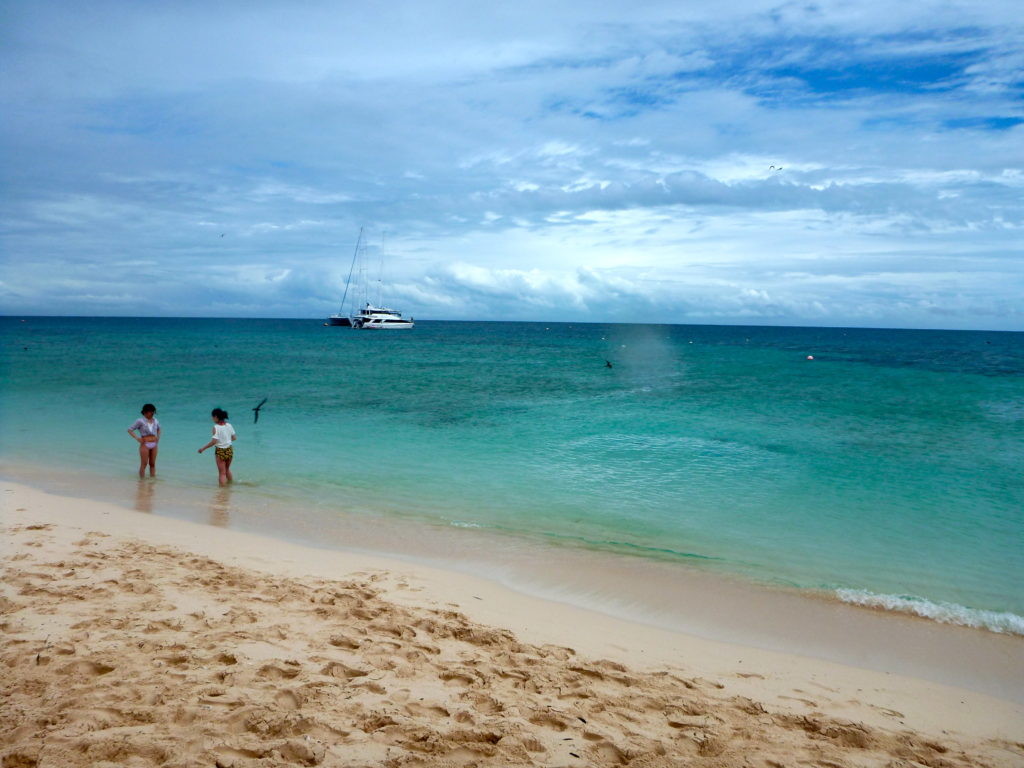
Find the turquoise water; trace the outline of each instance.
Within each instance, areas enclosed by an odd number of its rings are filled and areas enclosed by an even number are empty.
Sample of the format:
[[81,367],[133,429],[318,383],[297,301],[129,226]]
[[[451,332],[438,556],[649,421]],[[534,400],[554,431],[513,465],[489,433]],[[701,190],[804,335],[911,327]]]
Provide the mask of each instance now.
[[[112,485],[135,480],[137,446],[124,434],[145,401],[154,402],[165,431],[158,466],[161,498],[216,485],[213,458],[195,452],[209,437],[211,407],[224,407],[239,434],[235,474],[248,499],[303,508],[304,524],[348,514],[446,525],[454,538],[466,527],[521,541],[545,541],[721,571],[758,582],[833,593],[841,599],[1024,635],[1024,333],[635,325],[420,322],[412,332],[375,333],[323,327],[321,321],[69,318],[3,318],[0,456],[12,480],[27,466],[56,477],[71,469]],[[250,408],[269,397],[256,425]],[[287,534],[289,521],[281,511],[275,527]]]

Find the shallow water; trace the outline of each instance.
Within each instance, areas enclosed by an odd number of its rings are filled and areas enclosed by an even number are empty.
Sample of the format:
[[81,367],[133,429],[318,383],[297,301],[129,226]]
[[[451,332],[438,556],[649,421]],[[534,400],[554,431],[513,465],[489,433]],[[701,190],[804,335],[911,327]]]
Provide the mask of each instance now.
[[[489,532],[519,546],[543,542],[688,565],[768,584],[833,593],[846,600],[1024,635],[1024,334],[845,329],[421,322],[410,332],[376,333],[324,327],[320,321],[72,318],[1,319],[3,372],[0,451],[8,472],[36,474],[45,463],[83,473],[114,493],[133,493],[136,507],[170,508],[215,523],[249,527],[325,544],[345,545],[345,519],[427,523],[459,545],[466,530]],[[237,431],[236,488],[218,502],[213,458],[195,452],[210,436],[209,410],[227,408]],[[164,431],[157,484],[136,486],[137,450],[125,432],[145,401],[155,402]],[[250,408],[269,397],[256,425]]]

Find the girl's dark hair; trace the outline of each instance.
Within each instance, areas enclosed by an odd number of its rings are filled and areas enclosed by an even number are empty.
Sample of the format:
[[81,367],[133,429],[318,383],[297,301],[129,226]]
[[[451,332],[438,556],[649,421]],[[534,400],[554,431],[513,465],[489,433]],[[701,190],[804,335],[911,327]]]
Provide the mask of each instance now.
[[220,421],[226,421],[228,418],[228,412],[220,408],[214,408],[211,413],[211,417],[212,416]]
[[141,413],[144,414],[148,412],[156,412],[156,406],[150,403],[147,403],[142,406]]

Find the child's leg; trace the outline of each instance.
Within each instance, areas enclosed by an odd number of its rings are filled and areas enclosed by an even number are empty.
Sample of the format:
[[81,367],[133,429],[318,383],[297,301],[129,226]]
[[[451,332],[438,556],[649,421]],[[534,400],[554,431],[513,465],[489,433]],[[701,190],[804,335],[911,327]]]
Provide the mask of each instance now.
[[147,465],[149,464],[149,452],[144,443],[140,443],[139,448],[140,461],[139,476],[144,478]]
[[222,486],[226,484],[228,475],[227,474],[227,463],[217,455],[216,460],[219,476],[219,484]]

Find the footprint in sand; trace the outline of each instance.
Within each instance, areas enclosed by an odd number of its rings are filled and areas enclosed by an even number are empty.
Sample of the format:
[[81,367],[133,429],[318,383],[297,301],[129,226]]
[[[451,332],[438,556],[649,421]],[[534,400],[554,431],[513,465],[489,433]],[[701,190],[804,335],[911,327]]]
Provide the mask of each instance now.
[[542,753],[547,751],[543,744],[538,740],[534,738],[524,738],[520,743],[527,752],[534,753]]
[[321,670],[320,674],[342,679],[354,679],[359,677],[363,677],[369,674],[370,670],[361,669],[349,666],[339,662],[331,662]]
[[534,725],[545,727],[558,732],[565,732],[568,728],[568,722],[557,714],[550,712],[540,712],[534,714],[528,718],[529,722]]
[[506,707],[502,702],[492,696],[476,694],[471,696],[470,700],[475,710],[481,714],[490,715],[499,714],[505,711]]
[[275,680],[292,679],[299,675],[301,671],[301,666],[296,662],[284,662],[284,665],[271,664],[267,664],[261,667],[258,671],[257,676],[262,678]]
[[387,693],[387,689],[378,683],[368,678],[362,679],[355,683],[353,683],[353,687],[364,690],[377,695],[382,696]]
[[599,735],[585,733],[584,738],[597,742],[588,747],[585,751],[592,764],[600,764],[625,765],[628,761],[627,754],[613,743]]
[[355,650],[359,648],[361,644],[358,640],[353,639],[347,636],[338,634],[331,636],[328,642],[332,646],[349,650]]
[[280,690],[274,697],[275,704],[282,709],[293,710],[298,710],[301,706],[301,700],[292,690]]
[[102,676],[108,674],[116,669],[116,667],[100,662],[89,661],[83,660],[67,665],[58,671],[65,674],[80,674],[92,676]]
[[418,717],[445,718],[450,716],[450,711],[438,703],[423,703],[413,702],[406,704],[405,709],[411,716]]
[[469,687],[476,685],[481,682],[475,675],[467,671],[453,670],[441,671],[437,676],[447,685],[459,685]]

